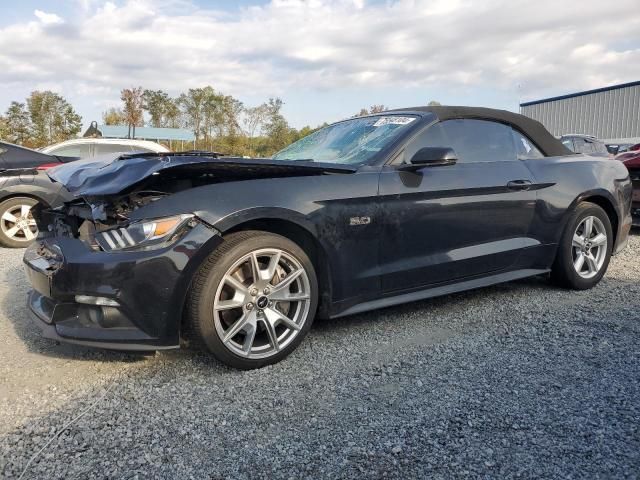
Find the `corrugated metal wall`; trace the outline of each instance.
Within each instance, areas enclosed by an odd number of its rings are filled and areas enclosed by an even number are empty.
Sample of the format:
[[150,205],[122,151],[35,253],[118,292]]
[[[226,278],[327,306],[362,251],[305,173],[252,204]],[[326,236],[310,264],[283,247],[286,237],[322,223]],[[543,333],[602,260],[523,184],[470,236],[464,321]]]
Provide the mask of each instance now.
[[556,100],[544,101],[530,105],[524,105],[520,107],[520,113],[540,121],[551,133],[557,136],[570,133],[586,134],[608,139],[640,137],[640,85],[632,86]]

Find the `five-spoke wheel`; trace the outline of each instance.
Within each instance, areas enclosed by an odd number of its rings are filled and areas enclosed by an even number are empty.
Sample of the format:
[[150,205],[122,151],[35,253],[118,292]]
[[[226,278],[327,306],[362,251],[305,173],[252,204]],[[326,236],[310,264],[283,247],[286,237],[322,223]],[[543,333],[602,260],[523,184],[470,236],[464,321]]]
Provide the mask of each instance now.
[[602,221],[597,216],[586,216],[579,224],[574,233],[572,241],[573,249],[573,261],[576,272],[583,278],[591,278],[598,274],[607,256],[607,249],[608,243],[606,230]]
[[31,213],[31,208],[37,203],[34,199],[26,197],[14,197],[0,203],[0,244],[9,247],[25,247],[36,238],[38,232],[36,223]]
[[263,232],[241,232],[225,237],[224,243],[215,250],[197,274],[191,290],[187,309],[193,338],[207,348],[218,358],[229,365],[239,368],[255,368],[279,361],[293,350],[310,328],[317,306],[318,290],[314,267],[307,255],[298,245],[281,236]]
[[613,236],[611,222],[606,212],[599,206],[589,202],[585,202],[578,205],[572,213],[568,221],[558,247],[558,252],[552,268],[552,278],[559,284],[566,287],[577,289],[589,289],[598,283],[606,271],[610,258],[613,245]]

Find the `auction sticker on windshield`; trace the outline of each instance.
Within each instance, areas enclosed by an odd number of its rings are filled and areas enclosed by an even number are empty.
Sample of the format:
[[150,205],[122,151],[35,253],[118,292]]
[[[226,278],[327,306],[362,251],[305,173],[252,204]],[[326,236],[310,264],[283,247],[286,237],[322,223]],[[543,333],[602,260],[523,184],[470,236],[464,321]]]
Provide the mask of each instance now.
[[387,116],[385,117],[381,117],[372,125],[375,127],[386,125],[406,125],[414,121],[417,117],[395,116]]

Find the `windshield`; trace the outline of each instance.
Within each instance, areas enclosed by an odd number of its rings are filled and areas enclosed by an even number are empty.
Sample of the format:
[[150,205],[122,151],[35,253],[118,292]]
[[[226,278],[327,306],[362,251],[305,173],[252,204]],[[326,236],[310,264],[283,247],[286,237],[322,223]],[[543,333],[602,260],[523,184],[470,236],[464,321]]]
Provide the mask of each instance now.
[[311,160],[319,162],[350,164],[365,163],[381,150],[388,145],[412,124],[417,118],[416,116],[400,115],[382,115],[376,116],[356,118],[331,125],[323,128],[301,139],[275,154],[272,158],[278,160]]

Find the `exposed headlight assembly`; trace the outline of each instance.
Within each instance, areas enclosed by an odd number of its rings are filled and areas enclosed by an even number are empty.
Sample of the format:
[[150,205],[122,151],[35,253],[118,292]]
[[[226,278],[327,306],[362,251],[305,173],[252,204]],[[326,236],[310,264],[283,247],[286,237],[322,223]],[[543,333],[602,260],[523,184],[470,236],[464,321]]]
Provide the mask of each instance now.
[[168,245],[173,239],[186,231],[194,216],[190,214],[181,215],[162,218],[138,221],[125,227],[108,230],[97,233],[95,237],[96,241],[101,248],[105,251],[138,250],[148,250],[162,247]]

